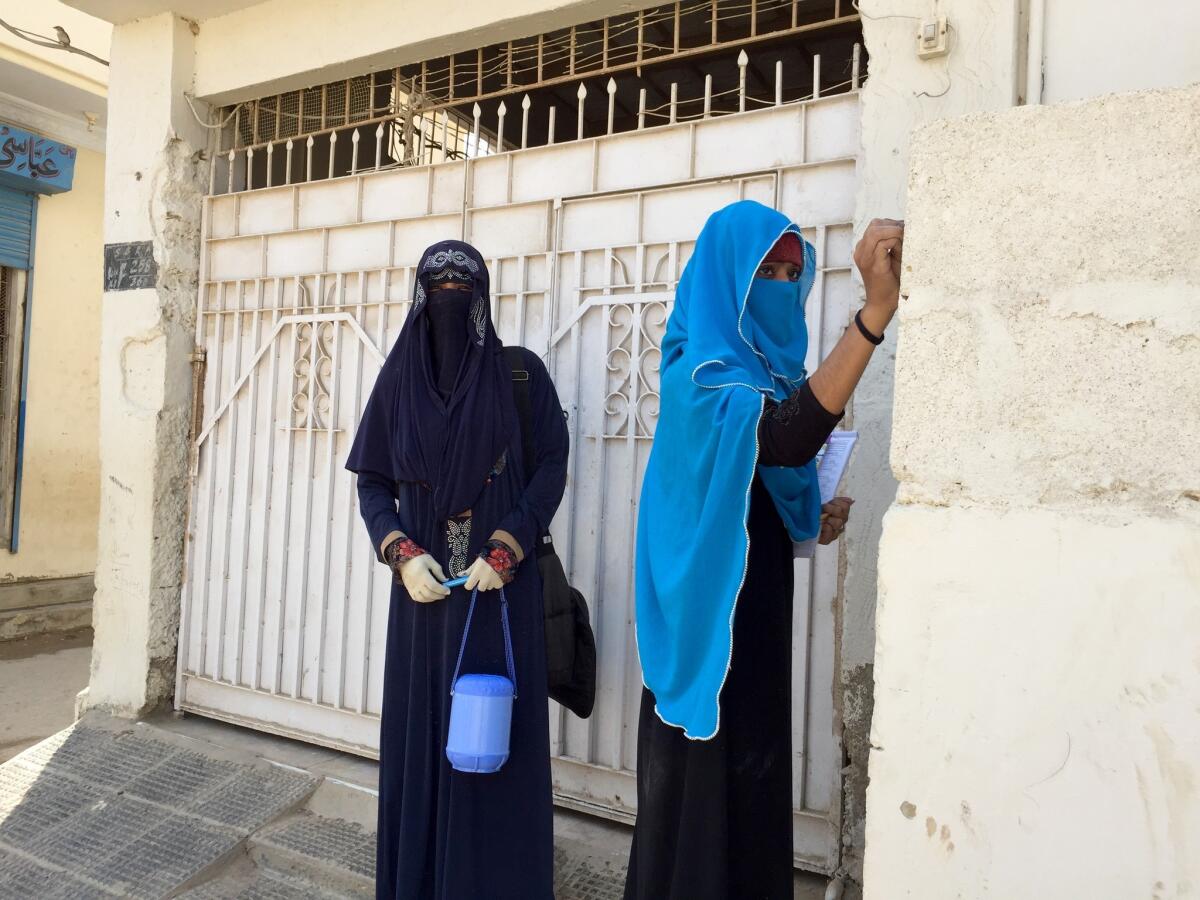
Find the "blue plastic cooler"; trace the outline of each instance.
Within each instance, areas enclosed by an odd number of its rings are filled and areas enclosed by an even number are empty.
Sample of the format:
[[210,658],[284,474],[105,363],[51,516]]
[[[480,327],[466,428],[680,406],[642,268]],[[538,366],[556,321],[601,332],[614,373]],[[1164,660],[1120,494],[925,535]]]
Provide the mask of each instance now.
[[478,592],[473,592],[451,689],[452,699],[446,754],[453,768],[467,773],[486,774],[498,772],[509,757],[512,711],[516,693],[516,680],[506,597],[502,587],[500,593],[502,627],[504,634],[508,677],[492,674],[475,674],[459,675],[466,647]]

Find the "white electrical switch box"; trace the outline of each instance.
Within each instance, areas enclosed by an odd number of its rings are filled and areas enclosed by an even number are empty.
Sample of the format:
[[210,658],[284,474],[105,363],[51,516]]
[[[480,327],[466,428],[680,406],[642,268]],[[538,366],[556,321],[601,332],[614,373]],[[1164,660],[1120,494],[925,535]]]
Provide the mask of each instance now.
[[922,59],[930,59],[948,54],[948,23],[946,15],[939,16],[926,18],[921,21],[917,37],[917,56]]

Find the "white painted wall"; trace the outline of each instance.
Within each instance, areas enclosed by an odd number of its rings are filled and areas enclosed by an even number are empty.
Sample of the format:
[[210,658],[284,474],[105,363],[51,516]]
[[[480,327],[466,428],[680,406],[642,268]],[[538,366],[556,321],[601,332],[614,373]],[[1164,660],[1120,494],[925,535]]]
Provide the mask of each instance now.
[[1200,483],[1195,450],[1200,443],[1200,263],[1192,249],[1200,243],[1200,175],[1193,161],[1200,137],[1200,87],[1176,92],[1112,96],[1080,105],[1034,107],[928,125],[914,143],[894,428],[892,464],[901,482],[898,503],[888,514],[882,548],[865,872],[867,900],[1046,897],[1106,899],[1195,897],[1200,889],[1200,672],[1193,637],[1200,629]]
[[880,651],[868,814],[866,878],[867,900],[1059,898],[1117,900],[1195,897],[1200,872],[1200,741],[1194,704],[1200,688],[1191,636],[1199,631],[1200,527],[1153,513],[973,508],[901,506],[889,512],[881,562]]
[[1088,98],[1113,92],[1166,87],[1179,87],[1200,82],[1200,4],[1190,0],[1171,0],[1147,5],[1131,3],[1126,0],[1046,0],[1045,9],[1043,102],[1050,103]]
[[115,24],[126,24],[139,19],[152,18],[164,12],[172,12],[196,21],[224,14],[262,0],[68,0],[69,5],[95,16],[100,16]]

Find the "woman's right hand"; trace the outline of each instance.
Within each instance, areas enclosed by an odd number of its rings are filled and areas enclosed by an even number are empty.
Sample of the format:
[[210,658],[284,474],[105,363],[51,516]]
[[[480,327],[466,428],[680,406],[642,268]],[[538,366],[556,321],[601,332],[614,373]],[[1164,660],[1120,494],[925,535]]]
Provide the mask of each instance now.
[[[899,300],[904,232],[904,221],[892,219],[873,219],[855,248],[853,258],[862,278],[865,292],[865,312],[880,313],[889,320],[896,310]],[[878,328],[874,333],[882,335],[883,329]],[[882,321],[885,328],[888,321]]]
[[409,559],[401,565],[398,574],[404,586],[413,600],[420,603],[431,603],[450,595],[450,590],[442,584],[446,579],[443,569],[429,553]]

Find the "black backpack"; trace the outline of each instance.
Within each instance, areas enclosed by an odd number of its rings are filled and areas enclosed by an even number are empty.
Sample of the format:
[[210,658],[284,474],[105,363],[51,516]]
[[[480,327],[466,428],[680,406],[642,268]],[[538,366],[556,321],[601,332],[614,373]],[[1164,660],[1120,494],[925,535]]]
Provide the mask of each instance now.
[[[556,552],[550,534],[539,535],[535,552],[543,587],[545,639],[549,696],[581,718],[589,718],[594,705],[596,688],[596,645],[586,601],[583,595],[569,584],[561,561]],[[526,484],[532,479],[535,463],[529,372],[525,368],[520,347],[504,347],[505,355],[512,373],[514,399],[520,424]]]

